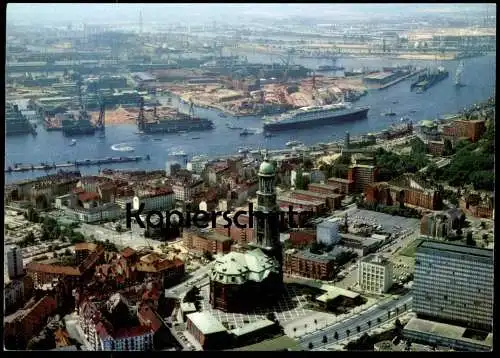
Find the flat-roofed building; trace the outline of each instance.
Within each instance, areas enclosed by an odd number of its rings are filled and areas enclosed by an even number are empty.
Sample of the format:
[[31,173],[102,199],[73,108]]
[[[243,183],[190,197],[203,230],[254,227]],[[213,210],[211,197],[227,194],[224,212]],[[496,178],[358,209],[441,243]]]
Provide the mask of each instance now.
[[187,230],[183,232],[183,240],[186,247],[190,250],[202,254],[206,252],[213,254],[224,254],[230,252],[232,241],[231,237],[222,234],[214,230],[196,230],[189,231]]
[[366,292],[380,294],[387,292],[392,287],[392,263],[387,259],[379,255],[373,254],[360,259],[358,273],[358,281],[361,288]]
[[341,194],[318,192],[307,190],[297,190],[297,189],[290,192],[290,196],[295,199],[304,200],[320,200],[325,202],[326,206],[329,210],[334,210],[340,208],[341,204],[341,200],[345,197]]
[[416,318],[412,318],[405,326],[403,332],[403,336],[413,342],[418,342],[428,344],[435,346],[445,346],[453,349],[456,351],[491,351],[493,347],[493,333],[485,333],[483,337],[471,335],[466,328],[443,323]]
[[207,312],[196,312],[187,315],[187,330],[200,344],[206,350],[223,348],[228,337],[227,330],[214,316]]
[[320,255],[312,253],[308,250],[299,251],[294,249],[290,249],[285,252],[284,263],[284,272],[293,275],[322,280],[332,280],[335,274],[334,257],[329,255]]
[[334,177],[328,179],[328,184],[330,185],[334,185],[340,187],[340,193],[343,194],[348,194],[352,193],[354,185],[354,181],[349,179],[340,178]]
[[420,318],[425,318],[463,325],[467,327],[490,330],[493,322],[493,291],[494,279],[493,254],[492,250],[429,240],[424,240],[417,248],[416,252],[413,291],[413,309]]

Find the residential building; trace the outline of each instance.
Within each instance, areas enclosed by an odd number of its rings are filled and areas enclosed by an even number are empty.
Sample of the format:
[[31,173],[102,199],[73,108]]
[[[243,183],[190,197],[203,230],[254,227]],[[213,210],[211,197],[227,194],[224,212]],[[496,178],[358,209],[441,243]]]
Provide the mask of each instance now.
[[362,257],[377,250],[377,248],[381,246],[382,240],[371,237],[364,237],[351,234],[347,234],[341,233],[340,236],[341,240],[336,246],[336,248],[340,248],[346,251],[352,251],[356,253],[358,257]]
[[284,273],[291,275],[295,275],[318,280],[333,280],[335,273],[335,261],[333,256],[325,255],[320,255],[312,253],[308,250],[299,251],[295,249],[290,249],[285,252],[284,265]]
[[305,200],[297,199],[291,196],[281,195],[277,197],[277,204],[283,209],[288,210],[288,207],[291,206],[295,209],[300,209],[311,212],[315,214],[321,214],[326,212],[326,204],[324,200],[311,199]]
[[320,200],[324,201],[327,209],[332,210],[339,209],[341,205],[341,202],[344,196],[341,194],[330,193],[326,193],[308,190],[300,190],[296,189],[288,193],[292,198],[301,200],[312,201]]
[[138,210],[141,204],[144,204],[144,212],[155,210],[166,211],[173,209],[175,206],[175,198],[174,191],[170,188],[160,188],[162,189],[146,190],[141,190],[139,194],[133,198],[133,206],[135,210]]
[[494,195],[489,193],[468,193],[459,199],[459,207],[466,212],[472,216],[482,218],[493,219],[494,213]]
[[491,330],[493,319],[493,291],[494,283],[493,250],[485,249],[429,240],[425,240],[417,248],[416,252],[413,291],[413,309],[419,318],[429,319],[452,323],[478,329]]
[[456,120],[451,123],[443,127],[443,137],[447,138],[453,141],[455,141],[461,138],[469,139],[470,141],[475,142],[479,140],[486,130],[485,121],[483,120]]
[[172,186],[175,196],[175,200],[184,202],[188,202],[192,200],[195,195],[203,190],[203,180],[191,179],[189,180],[179,180],[175,182]]
[[376,254],[372,254],[363,258],[359,261],[358,276],[358,282],[362,290],[371,293],[382,294],[388,291],[392,285],[392,274],[393,276],[392,264],[388,259]]
[[347,194],[345,195],[351,194],[354,188],[354,182],[352,179],[348,179],[332,177],[328,179],[328,184],[331,185],[338,186],[340,189],[340,193],[343,194]]
[[23,280],[15,279],[4,284],[4,309],[6,312],[10,312],[22,306],[24,302],[24,285]]
[[135,265],[135,273],[138,280],[150,280],[158,282],[161,286],[161,288],[169,287],[178,283],[185,274],[185,267],[184,262],[177,258],[170,260],[154,252],[141,257]]
[[8,274],[10,279],[18,278],[24,274],[23,255],[21,250],[18,246],[14,246],[9,248],[7,252],[7,260]]
[[391,196],[394,203],[407,204],[418,207],[431,210],[440,210],[442,206],[442,199],[441,194],[439,191],[428,188],[426,184],[419,180],[412,174],[404,174],[404,175],[389,182]]
[[183,240],[184,244],[188,249],[201,254],[208,252],[212,254],[224,254],[230,252],[231,245],[232,243],[232,239],[214,230],[206,229],[208,230],[184,230],[183,235]]
[[187,315],[187,330],[200,344],[204,350],[222,349],[227,347],[227,341],[229,337],[226,328],[213,316],[209,312],[203,311],[205,312],[196,312]]
[[429,153],[433,155],[440,156],[443,154],[444,150],[444,140],[440,141],[428,141],[427,146]]
[[362,193],[366,188],[374,183],[378,174],[378,170],[376,166],[370,165],[356,164],[349,167],[348,173],[348,180],[353,182],[353,191],[357,193]]
[[465,215],[463,211],[457,208],[437,213],[430,213],[423,216],[421,220],[420,231],[421,235],[432,238],[444,238],[454,230],[462,229],[465,221]]
[[78,322],[90,346],[97,351],[150,351],[153,347],[153,336],[155,332],[159,328],[157,323],[147,322],[140,318],[144,310],[142,306],[138,309],[137,314],[133,314],[127,301],[123,296],[117,293],[111,296],[108,301],[104,303],[87,300],[83,300],[79,307],[79,318]]
[[94,223],[110,221],[117,219],[123,216],[124,214],[121,207],[114,203],[105,203],[107,204],[100,205],[93,207],[86,207],[63,208],[68,218],[78,221],[86,223]]
[[24,349],[29,339],[37,334],[47,322],[47,318],[54,314],[56,307],[56,300],[48,294],[37,300],[33,299],[25,305],[25,308],[17,311],[10,315],[5,317],[4,322],[4,333],[5,345],[7,349]]

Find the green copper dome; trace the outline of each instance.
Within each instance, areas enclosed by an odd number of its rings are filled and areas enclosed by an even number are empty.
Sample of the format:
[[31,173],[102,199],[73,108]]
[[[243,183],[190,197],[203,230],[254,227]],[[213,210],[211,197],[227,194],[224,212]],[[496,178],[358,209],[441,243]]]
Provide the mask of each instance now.
[[264,161],[260,166],[259,170],[259,174],[270,175],[274,175],[275,173],[275,169],[273,165],[269,162],[268,161]]

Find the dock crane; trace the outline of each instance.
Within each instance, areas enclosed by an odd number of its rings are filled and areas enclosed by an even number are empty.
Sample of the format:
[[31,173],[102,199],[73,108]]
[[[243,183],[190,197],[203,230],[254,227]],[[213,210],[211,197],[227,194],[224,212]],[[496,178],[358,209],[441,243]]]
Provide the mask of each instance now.
[[281,60],[285,67],[283,77],[283,82],[286,83],[288,79],[288,73],[289,69],[293,62],[293,55],[295,51],[294,49],[289,49],[287,52],[287,57],[280,55],[279,58]]
[[102,131],[106,130],[105,129],[105,105],[104,100],[102,96],[100,96],[99,101],[100,106],[100,110],[98,120],[96,124],[96,129]]

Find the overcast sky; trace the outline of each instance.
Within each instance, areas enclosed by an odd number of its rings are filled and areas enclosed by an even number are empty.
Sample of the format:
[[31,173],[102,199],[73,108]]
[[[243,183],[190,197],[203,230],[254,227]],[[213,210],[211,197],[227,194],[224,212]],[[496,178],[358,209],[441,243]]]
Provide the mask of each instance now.
[[257,17],[282,18],[291,16],[318,17],[332,20],[349,18],[363,18],[401,14],[428,14],[445,13],[470,14],[474,12],[485,13],[485,7],[489,6],[491,10],[491,15],[497,11],[495,4],[391,4],[288,4],[282,3],[260,4],[122,4],[115,3],[103,4],[16,4],[9,3],[7,7],[7,24],[58,24],[62,25],[88,23],[106,23],[110,24],[139,22],[139,12],[142,11],[144,24],[151,22],[174,23],[182,22],[191,23],[205,23],[215,21],[239,21],[248,17]]

